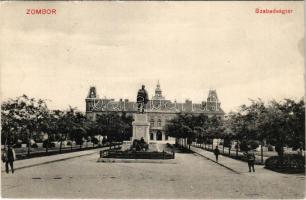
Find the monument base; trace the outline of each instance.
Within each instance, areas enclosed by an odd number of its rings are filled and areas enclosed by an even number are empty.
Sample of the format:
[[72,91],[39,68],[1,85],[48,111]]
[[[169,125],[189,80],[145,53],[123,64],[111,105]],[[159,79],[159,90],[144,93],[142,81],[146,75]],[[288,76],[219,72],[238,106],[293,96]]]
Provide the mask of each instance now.
[[[132,124],[133,128],[133,135],[131,141],[124,141],[120,150],[111,151],[103,150],[100,153],[100,158],[97,162],[116,162],[118,161],[123,162],[127,162],[126,160],[134,161],[138,162],[148,162],[145,160],[158,160],[175,159],[175,152],[170,153],[160,149],[158,144],[153,143],[149,143],[149,130],[150,124],[148,121],[148,116],[146,113],[142,114],[138,113],[133,115],[134,119]],[[141,146],[136,144],[135,147],[132,148],[134,139],[139,140],[143,139],[146,143],[145,145]],[[136,148],[140,146],[139,150]]]
[[137,113],[133,115],[134,120],[132,124],[133,128],[133,132],[132,141],[136,140],[135,139],[139,140],[143,138],[146,143],[149,143],[149,128],[150,124],[148,121],[148,116],[146,113],[142,114],[141,113]]

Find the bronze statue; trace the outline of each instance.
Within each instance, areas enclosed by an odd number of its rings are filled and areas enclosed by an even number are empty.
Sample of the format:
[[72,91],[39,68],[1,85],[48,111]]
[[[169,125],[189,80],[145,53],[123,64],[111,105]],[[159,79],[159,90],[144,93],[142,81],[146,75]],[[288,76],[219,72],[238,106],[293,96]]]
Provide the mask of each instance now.
[[144,110],[145,106],[149,100],[148,98],[148,94],[146,90],[145,91],[145,87],[143,84],[141,90],[140,88],[137,94],[137,100],[138,108],[138,112],[144,113]]

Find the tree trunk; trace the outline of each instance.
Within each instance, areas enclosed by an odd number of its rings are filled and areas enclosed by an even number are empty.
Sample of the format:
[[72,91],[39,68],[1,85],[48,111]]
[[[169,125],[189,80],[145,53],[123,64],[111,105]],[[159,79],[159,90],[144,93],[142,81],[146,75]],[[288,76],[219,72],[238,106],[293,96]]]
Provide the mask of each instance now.
[[31,137],[31,133],[27,128],[28,140],[28,145],[27,156],[30,156],[31,140],[32,136]]
[[238,157],[238,152],[239,148],[238,143],[238,139],[236,142],[237,149],[236,147],[236,157]]
[[68,136],[67,132],[65,135],[65,139],[64,140],[66,141]]
[[62,150],[62,133],[60,136],[60,147],[59,151],[61,154]]
[[48,153],[48,149],[49,147],[48,148],[49,144],[49,134],[48,137],[46,141],[47,141],[46,144],[46,153]]
[[261,142],[261,162],[263,165],[263,139]]

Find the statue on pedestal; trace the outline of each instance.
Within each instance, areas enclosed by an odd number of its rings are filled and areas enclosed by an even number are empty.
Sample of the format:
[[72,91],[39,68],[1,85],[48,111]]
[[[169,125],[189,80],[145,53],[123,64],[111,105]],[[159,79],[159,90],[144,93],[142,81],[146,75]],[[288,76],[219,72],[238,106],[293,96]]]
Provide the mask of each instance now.
[[149,100],[148,98],[148,94],[146,90],[145,91],[145,87],[146,86],[142,85],[142,88],[138,90],[137,96],[138,112],[140,113],[144,113],[144,110],[145,106]]

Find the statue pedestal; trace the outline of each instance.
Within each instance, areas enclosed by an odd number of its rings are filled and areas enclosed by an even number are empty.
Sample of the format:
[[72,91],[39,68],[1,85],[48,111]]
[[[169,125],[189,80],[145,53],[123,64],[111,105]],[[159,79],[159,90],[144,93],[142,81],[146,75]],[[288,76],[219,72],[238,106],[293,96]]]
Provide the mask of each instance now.
[[139,139],[143,138],[146,143],[149,143],[149,128],[150,124],[148,121],[148,116],[147,114],[143,114],[137,113],[133,115],[134,120],[132,123],[133,128],[133,132],[132,141],[135,139],[141,140]]

